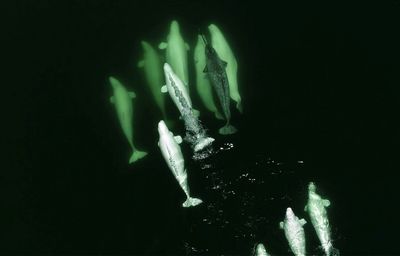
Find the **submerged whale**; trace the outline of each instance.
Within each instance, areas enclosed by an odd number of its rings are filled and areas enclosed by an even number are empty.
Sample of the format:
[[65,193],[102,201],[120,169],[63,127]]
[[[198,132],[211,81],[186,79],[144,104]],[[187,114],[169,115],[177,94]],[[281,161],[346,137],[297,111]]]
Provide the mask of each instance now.
[[157,52],[149,43],[145,41],[141,41],[142,49],[143,47],[144,55],[143,60],[139,61],[138,67],[143,68],[145,74],[146,80],[155,101],[162,114],[164,119],[166,119],[166,115],[165,96],[159,92],[161,88],[164,84],[164,77],[162,68],[162,64],[159,56]]
[[209,111],[213,112],[217,119],[223,119],[223,117],[216,106],[215,103],[212,90],[213,90],[211,85],[207,74],[203,72],[206,65],[205,46],[200,34],[198,38],[194,51],[194,60],[196,72],[196,88],[199,95],[204,105]]
[[203,35],[203,39],[205,44],[206,66],[203,72],[207,73],[213,87],[218,97],[222,111],[226,120],[225,126],[219,129],[219,133],[224,135],[232,134],[237,132],[236,128],[230,124],[231,115],[230,108],[229,83],[226,72],[226,66],[230,64],[220,59],[217,53],[213,47],[208,43]]
[[120,81],[113,77],[109,77],[109,82],[113,89],[113,96],[110,98],[110,102],[114,104],[120,124],[124,134],[126,137],[131,147],[133,152],[129,160],[129,163],[133,163],[147,155],[147,152],[141,151],[137,149],[134,145],[133,140],[133,128],[132,124],[133,118],[133,106],[132,101],[136,96],[134,92],[128,92],[126,88],[122,84]]
[[237,74],[238,66],[237,61],[227,41],[219,28],[215,24],[211,24],[208,28],[211,36],[211,43],[213,47],[221,59],[228,63],[226,70],[229,83],[230,95],[231,99],[236,102],[236,108],[241,112],[243,111],[241,101],[241,97],[238,89]]
[[171,66],[177,75],[183,82],[185,86],[189,89],[189,81],[188,68],[187,51],[190,49],[188,44],[184,40],[181,34],[179,25],[177,21],[173,20],[170,25],[170,31],[167,37],[167,41],[159,43],[159,49],[166,49],[166,60]]

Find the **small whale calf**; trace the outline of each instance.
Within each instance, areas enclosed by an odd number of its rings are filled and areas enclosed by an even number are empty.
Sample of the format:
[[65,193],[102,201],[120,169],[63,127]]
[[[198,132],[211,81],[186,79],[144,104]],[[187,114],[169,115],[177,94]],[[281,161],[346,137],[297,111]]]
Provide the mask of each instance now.
[[297,256],[306,256],[305,235],[303,225],[307,223],[304,219],[300,219],[295,215],[290,207],[286,209],[286,215],[284,221],[280,222],[280,228],[284,230],[285,235],[288,241],[290,247],[293,253]]
[[316,187],[314,183],[310,182],[308,186],[308,201],[304,211],[308,212],[313,226],[321,243],[322,247],[324,251],[327,256],[332,255],[338,255],[339,251],[333,247],[331,236],[331,229],[330,227],[326,209],[330,205],[330,201],[326,199],[322,199],[321,196],[316,193]]
[[185,202],[181,205],[184,207],[189,207],[198,205],[202,203],[201,199],[191,197],[188,183],[187,178],[187,172],[184,165],[184,160],[183,155],[181,149],[179,145],[182,141],[182,138],[179,136],[174,136],[172,132],[170,132],[164,121],[159,121],[158,126],[159,140],[158,145],[165,160],[168,166],[179,183],[185,194],[187,198]]
[[129,92],[127,90],[124,86],[120,81],[113,77],[109,77],[109,82],[113,89],[113,95],[110,99],[110,102],[114,104],[120,124],[124,134],[126,137],[131,147],[133,152],[129,160],[129,163],[133,163],[147,155],[147,152],[141,151],[136,148],[133,142],[133,127],[132,123],[133,119],[133,107],[132,100],[137,96],[133,91]]

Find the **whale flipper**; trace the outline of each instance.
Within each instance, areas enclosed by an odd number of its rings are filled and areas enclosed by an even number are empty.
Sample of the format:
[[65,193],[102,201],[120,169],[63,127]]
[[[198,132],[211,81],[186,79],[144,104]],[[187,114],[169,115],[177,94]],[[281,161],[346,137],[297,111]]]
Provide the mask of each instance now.
[[175,141],[179,144],[181,144],[183,140],[181,136],[177,135],[178,136],[174,136]]
[[135,150],[130,158],[129,163],[130,164],[135,162],[140,159],[145,157],[148,153],[143,151]]
[[168,91],[166,84],[165,86],[164,84],[161,88],[161,92],[163,93],[167,93]]
[[219,133],[222,135],[228,135],[233,134],[237,132],[237,129],[233,126],[229,124],[226,124],[225,126],[219,129]]
[[166,49],[168,45],[166,42],[161,42],[158,47],[160,48],[158,49]]
[[200,115],[200,111],[195,109],[192,109],[192,112],[195,117],[199,117]]
[[186,208],[189,207],[196,206],[202,203],[203,201],[200,199],[196,198],[188,197],[186,201],[181,205]]

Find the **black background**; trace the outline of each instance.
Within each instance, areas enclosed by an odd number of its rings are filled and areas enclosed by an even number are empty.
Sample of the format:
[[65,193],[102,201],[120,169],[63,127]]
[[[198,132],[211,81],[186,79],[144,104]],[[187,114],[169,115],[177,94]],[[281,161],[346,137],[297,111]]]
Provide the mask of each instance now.
[[[334,205],[335,224],[341,237],[337,243],[343,254],[400,254],[398,243],[398,184],[396,163],[398,159],[398,130],[395,125],[398,119],[399,53],[400,2],[338,2],[269,1],[262,3],[223,1],[39,1],[11,1],[2,8],[5,66],[3,70],[4,127],[5,164],[1,171],[1,204],[0,251],[5,253],[98,254],[180,253],[179,244],[185,232],[181,220],[181,195],[158,153],[156,123],[159,117],[149,114],[155,109],[148,97],[137,97],[137,120],[146,120],[136,128],[140,146],[151,153],[148,158],[131,167],[126,164],[129,154],[108,99],[111,92],[106,79],[109,75],[119,76],[140,95],[147,93],[140,85],[143,81],[141,72],[135,66],[141,57],[140,40],[146,39],[155,45],[166,36],[168,23],[174,18],[180,21],[185,37],[193,49],[197,29],[213,22],[221,26],[230,39],[232,48],[236,49],[239,66],[239,76],[245,114],[233,117],[241,132],[234,137],[242,152],[228,164],[235,165],[250,154],[264,152],[273,158],[283,161],[304,160],[306,167],[305,179],[311,177],[321,182]],[[210,128],[216,129],[218,124],[209,124],[204,120]],[[195,93],[193,102],[199,102]]]

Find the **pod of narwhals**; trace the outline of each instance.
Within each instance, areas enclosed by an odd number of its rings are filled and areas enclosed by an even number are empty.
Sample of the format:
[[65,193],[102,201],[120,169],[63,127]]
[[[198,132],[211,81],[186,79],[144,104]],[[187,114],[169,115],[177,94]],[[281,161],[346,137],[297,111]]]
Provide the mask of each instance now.
[[[176,106],[180,114],[179,119],[183,121],[186,133],[184,140],[191,145],[192,149],[196,153],[209,149],[212,145],[214,138],[209,137],[199,119],[200,113],[193,107],[189,92],[190,84],[188,72],[188,52],[190,48],[181,35],[178,21],[172,21],[166,41],[159,44],[159,49],[165,50],[165,63],[162,62],[158,51],[149,43],[145,41],[141,42],[144,54],[143,59],[138,62],[138,67],[143,68],[147,83],[157,106],[160,110],[164,120],[159,121],[158,126],[159,139],[158,146],[169,168],[179,183],[187,198],[182,207],[191,207],[201,204],[202,200],[190,196],[187,173],[184,162],[184,158],[179,144],[183,141],[180,135],[174,136],[167,126],[166,105],[165,93],[168,93],[172,101]],[[211,39],[209,42],[205,35],[199,34],[193,56],[196,73],[196,89],[206,109],[213,113],[217,119],[225,120],[225,125],[219,129],[219,133],[223,135],[235,134],[237,130],[231,123],[231,99],[236,103],[235,107],[241,114],[243,110],[237,82],[237,61],[229,45],[220,29],[215,24],[208,25]],[[113,95],[109,100],[114,104],[122,130],[132,150],[129,163],[133,163],[146,156],[147,152],[141,151],[134,145],[133,126],[133,101],[136,95],[133,91],[129,91],[120,81],[113,77],[109,77],[109,82],[113,89]],[[317,194],[315,184],[311,182],[308,188],[308,202],[305,209],[308,213],[313,226],[321,243],[321,247],[326,255],[338,255],[339,251],[332,246],[331,232],[326,209],[330,204],[329,200],[323,199]],[[307,222],[303,219],[299,219],[290,207],[286,210],[285,219],[279,223],[288,241],[289,246],[294,255],[299,256],[306,255],[304,224]],[[254,255],[261,256],[270,255],[263,244],[259,243],[254,248]],[[214,98],[219,99],[216,103]]]

